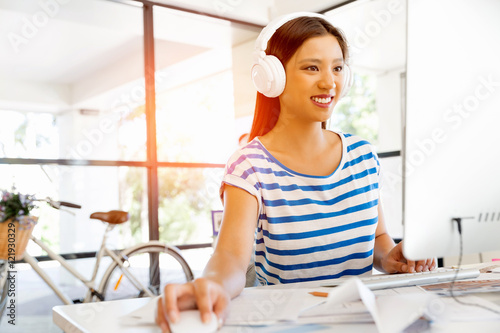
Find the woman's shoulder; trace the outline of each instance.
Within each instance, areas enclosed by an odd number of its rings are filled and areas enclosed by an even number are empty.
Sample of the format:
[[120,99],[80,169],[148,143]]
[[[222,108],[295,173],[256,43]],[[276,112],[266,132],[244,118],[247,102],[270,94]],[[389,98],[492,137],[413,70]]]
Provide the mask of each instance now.
[[234,163],[236,161],[240,161],[258,158],[264,154],[263,148],[258,138],[254,138],[253,140],[241,146],[235,151],[233,152],[228,161],[228,164]]

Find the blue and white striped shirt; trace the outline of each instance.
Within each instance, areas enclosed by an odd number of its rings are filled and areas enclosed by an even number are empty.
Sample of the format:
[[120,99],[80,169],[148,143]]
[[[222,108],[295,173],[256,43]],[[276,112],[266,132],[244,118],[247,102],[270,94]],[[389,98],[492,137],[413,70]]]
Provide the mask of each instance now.
[[331,279],[349,275],[359,275],[371,272],[373,263],[373,252],[376,226],[378,221],[379,181],[379,161],[373,147],[367,142],[354,135],[338,133],[342,141],[342,157],[339,165],[333,173],[327,176],[315,176],[298,173],[286,167],[271,155],[257,138],[238,150],[227,163],[221,191],[223,193],[225,184],[241,188],[257,198],[259,205],[259,217],[256,223],[256,238],[255,261],[257,277],[261,284],[276,284]]

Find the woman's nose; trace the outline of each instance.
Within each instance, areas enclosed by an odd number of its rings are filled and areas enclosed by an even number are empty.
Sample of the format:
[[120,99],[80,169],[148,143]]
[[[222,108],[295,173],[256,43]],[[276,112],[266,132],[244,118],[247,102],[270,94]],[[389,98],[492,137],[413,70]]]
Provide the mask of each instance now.
[[324,73],[321,77],[321,78],[318,84],[321,89],[326,89],[330,90],[336,87],[335,81],[335,77],[333,73]]

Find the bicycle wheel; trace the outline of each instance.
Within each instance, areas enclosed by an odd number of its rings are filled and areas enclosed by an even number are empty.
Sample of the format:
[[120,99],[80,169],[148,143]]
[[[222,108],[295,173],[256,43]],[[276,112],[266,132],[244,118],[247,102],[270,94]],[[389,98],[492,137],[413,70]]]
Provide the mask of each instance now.
[[[188,264],[177,249],[160,243],[154,244],[148,243],[138,247],[125,251],[120,254],[122,261],[129,271],[141,284],[149,289],[154,295],[158,295],[162,292],[165,285],[169,283],[184,283],[193,280],[194,276]],[[99,291],[106,301],[110,300],[143,297],[148,295],[142,290],[139,290],[125,274],[124,275],[121,268],[117,263],[112,262],[102,279]],[[154,267],[150,265],[150,259],[158,256],[158,265]]]

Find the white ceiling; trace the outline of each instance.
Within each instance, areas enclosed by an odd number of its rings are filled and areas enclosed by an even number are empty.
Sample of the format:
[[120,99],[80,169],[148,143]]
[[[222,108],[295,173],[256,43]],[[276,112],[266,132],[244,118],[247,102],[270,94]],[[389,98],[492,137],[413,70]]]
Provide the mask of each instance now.
[[340,4],[346,2],[346,0],[187,0],[154,0],[158,3],[162,3],[172,6],[184,8],[198,12],[202,12],[252,23],[264,26],[273,18],[283,14],[300,11],[306,11],[319,12]]

